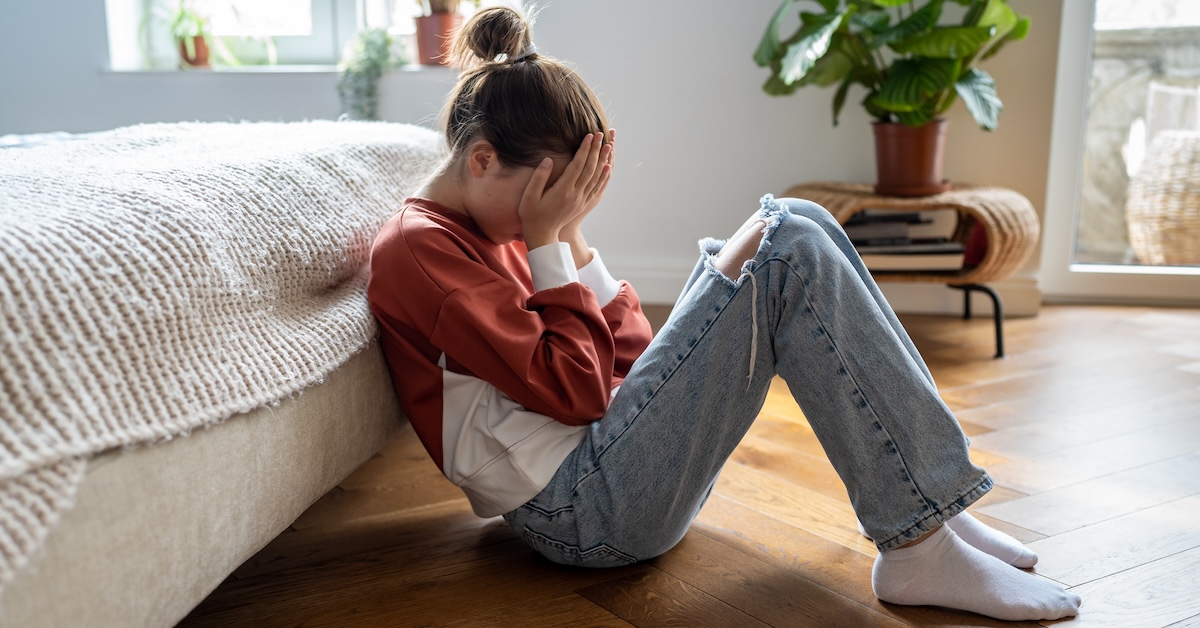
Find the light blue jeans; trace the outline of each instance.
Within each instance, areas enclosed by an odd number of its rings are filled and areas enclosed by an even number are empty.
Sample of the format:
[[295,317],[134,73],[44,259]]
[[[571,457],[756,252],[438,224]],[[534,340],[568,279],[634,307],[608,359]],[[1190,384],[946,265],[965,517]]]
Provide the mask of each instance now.
[[991,488],[992,480],[968,459],[967,441],[953,415],[940,398],[927,367],[836,221],[821,206],[802,200],[765,196],[758,214],[767,224],[761,245],[735,282],[711,265],[723,241],[701,241],[702,254],[667,323],[633,367],[602,421],[595,422],[543,492],[503,517],[529,545],[556,563],[596,567],[622,565],[659,556],[679,542],[706,500],[723,465],[759,413],[772,378],[777,374],[785,380],[846,487],[859,520],[881,550],[893,549],[923,535],[967,507]]

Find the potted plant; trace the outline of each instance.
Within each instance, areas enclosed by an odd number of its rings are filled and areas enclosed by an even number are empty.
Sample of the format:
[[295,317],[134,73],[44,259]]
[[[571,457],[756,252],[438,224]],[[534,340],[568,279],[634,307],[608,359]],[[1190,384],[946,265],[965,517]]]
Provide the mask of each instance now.
[[[946,121],[942,116],[960,97],[978,126],[986,130],[995,130],[1002,107],[992,77],[976,66],[994,55],[1007,43],[1025,38],[1031,21],[1019,15],[1003,0],[811,0],[821,11],[800,13],[800,24],[791,36],[782,40],[779,30],[797,0],[785,0],[773,16],[754,55],[755,63],[772,71],[763,88],[770,95],[787,95],[804,86],[837,87],[833,99],[833,122],[835,127],[851,86],[857,84],[868,90],[861,103],[874,120],[879,194],[917,196],[943,192],[948,186],[941,173]],[[942,21],[946,4],[962,5],[961,18]]]
[[[445,65],[448,61],[449,44],[453,33],[462,20],[458,12],[460,0],[417,0],[423,11],[423,15],[416,17],[416,38],[419,63],[423,65]],[[477,9],[481,0],[473,0],[474,5]]]
[[343,115],[354,120],[377,120],[378,82],[385,70],[405,63],[404,55],[397,50],[394,41],[384,27],[361,31],[345,50],[340,67],[340,77],[337,87]]
[[187,0],[180,0],[178,5],[173,14],[169,16],[169,25],[170,31],[179,51],[181,62],[184,66],[204,68],[210,67],[210,43],[212,36],[211,30],[207,19],[196,11]]

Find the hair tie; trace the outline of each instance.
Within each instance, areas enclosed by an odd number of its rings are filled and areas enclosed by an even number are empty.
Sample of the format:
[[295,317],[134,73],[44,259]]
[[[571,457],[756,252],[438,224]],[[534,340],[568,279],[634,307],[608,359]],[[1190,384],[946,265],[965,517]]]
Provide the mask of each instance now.
[[511,58],[510,62],[514,63],[537,53],[537,48],[535,44],[531,42],[525,49]]

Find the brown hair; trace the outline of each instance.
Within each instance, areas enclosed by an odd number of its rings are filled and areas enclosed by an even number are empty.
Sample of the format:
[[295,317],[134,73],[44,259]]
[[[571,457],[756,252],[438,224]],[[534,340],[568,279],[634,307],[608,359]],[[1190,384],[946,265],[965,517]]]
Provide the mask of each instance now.
[[450,50],[450,60],[463,70],[442,114],[445,134],[453,156],[458,157],[468,145],[478,139],[486,140],[494,147],[501,162],[509,166],[535,166],[547,155],[573,155],[586,134],[593,132],[608,132],[607,118],[596,96],[575,72],[560,61],[535,52],[519,58],[532,44],[532,24],[522,15],[509,7],[492,7],[477,12],[456,34]]

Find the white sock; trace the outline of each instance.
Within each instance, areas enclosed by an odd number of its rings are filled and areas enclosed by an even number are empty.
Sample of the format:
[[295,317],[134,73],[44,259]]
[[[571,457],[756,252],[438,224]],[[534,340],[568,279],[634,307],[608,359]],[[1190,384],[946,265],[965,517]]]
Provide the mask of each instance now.
[[[1016,539],[983,523],[964,510],[945,523],[966,543],[1009,564],[1022,569],[1032,568],[1038,561],[1037,555]],[[870,538],[870,536],[858,521],[859,532],[865,537]]]
[[1024,569],[1031,568],[1037,563],[1038,558],[1036,554],[1014,538],[983,523],[964,510],[945,523],[961,539],[973,547],[993,556],[1013,566]]
[[1053,620],[1077,614],[1082,599],[1052,582],[1030,573],[1014,569],[1005,562],[969,545],[946,526],[942,526],[917,545],[881,553],[875,561],[871,582],[879,600],[896,604],[940,606],[969,611],[1004,620]]

